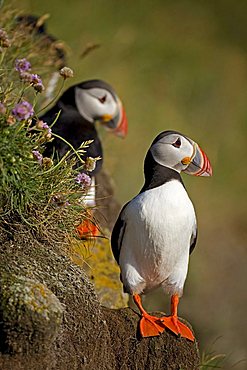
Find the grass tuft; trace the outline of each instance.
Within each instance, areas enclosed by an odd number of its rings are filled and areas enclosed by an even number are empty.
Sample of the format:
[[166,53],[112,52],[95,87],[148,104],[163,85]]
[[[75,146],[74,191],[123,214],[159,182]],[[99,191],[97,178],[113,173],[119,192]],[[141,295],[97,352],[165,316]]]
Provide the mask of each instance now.
[[202,355],[201,363],[200,368],[202,370],[218,369],[222,369],[224,364],[224,360],[225,360],[226,356],[225,354],[221,354],[207,353],[203,352]]
[[[54,235],[54,224],[57,229],[57,233],[69,233],[75,230],[76,225],[89,217],[83,199],[86,194],[88,184],[76,181],[77,177],[86,165],[83,158],[90,141],[83,143],[77,151],[70,144],[70,149],[60,161],[54,163],[54,158],[43,157],[46,143],[53,140],[52,125],[49,127],[46,123],[39,120],[38,115],[46,98],[44,96],[46,83],[62,61],[57,60],[52,42],[47,43],[42,35],[38,35],[34,30],[17,22],[18,14],[6,8],[1,17],[0,40],[0,226],[10,230],[15,223],[25,223],[32,229],[40,230],[49,235],[49,230],[53,230],[50,236],[56,239],[56,232]],[[65,82],[65,78],[61,76],[57,94],[60,92]],[[56,99],[57,95],[51,100]]]

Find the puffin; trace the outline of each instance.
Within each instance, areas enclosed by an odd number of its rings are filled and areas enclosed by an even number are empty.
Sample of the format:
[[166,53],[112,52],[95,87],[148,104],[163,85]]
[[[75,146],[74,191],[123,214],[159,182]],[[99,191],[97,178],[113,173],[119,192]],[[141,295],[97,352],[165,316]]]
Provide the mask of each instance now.
[[[179,300],[182,295],[188,269],[189,257],[195,247],[197,238],[197,222],[194,207],[188,195],[181,177],[181,173],[197,176],[212,176],[212,168],[208,157],[195,141],[176,131],[168,130],[160,133],[153,141],[146,155],[144,163],[144,170],[145,182],[138,195],[124,205],[114,226],[111,237],[112,252],[120,268],[120,276],[126,293],[131,295],[141,314],[139,329],[141,337],[158,336],[167,328],[178,336],[184,337],[193,342],[195,338],[190,328],[181,322],[178,317],[178,308]],[[162,317],[152,316],[144,309],[140,295],[161,286],[165,294],[171,295],[171,315]]]
[[54,51],[56,55],[56,63],[60,69],[66,65],[66,54],[65,49],[62,44],[54,35],[48,33],[47,28],[45,21],[49,16],[48,14],[40,17],[32,14],[27,14],[25,15],[21,15],[16,17],[17,24],[21,25],[26,28],[37,36],[42,37],[47,46],[53,45]]
[[[125,110],[121,101],[112,87],[107,82],[97,79],[92,79],[77,84],[70,87],[63,93],[54,106],[38,119],[52,126],[52,132],[56,134],[52,142],[47,142],[44,155],[49,157],[53,155],[55,159],[61,159],[67,152],[70,148],[66,141],[70,144],[77,150],[84,141],[94,140],[86,150],[85,157],[102,158],[96,161],[95,167],[92,171],[87,173],[91,178],[91,185],[84,199],[85,205],[92,208],[96,206],[95,193],[95,177],[102,168],[103,158],[103,151],[101,141],[97,132],[96,123],[98,122],[108,131],[120,137],[124,138],[127,134],[128,124]],[[99,233],[94,221],[80,224],[78,229],[80,236],[87,235],[95,236]],[[76,163],[77,167],[81,166],[81,163]],[[58,138],[62,137],[65,141]]]
[[[39,119],[50,125],[56,120],[55,124],[52,127],[52,132],[66,140],[64,141],[56,137],[53,141],[47,144],[45,155],[51,155],[55,152],[60,160],[70,148],[66,141],[72,145],[77,150],[84,141],[94,140],[89,146],[86,153],[86,157],[103,157],[103,151],[100,139],[96,127],[96,122],[100,123],[109,131],[120,137],[126,137],[128,124],[125,111],[121,102],[114,90],[107,82],[101,80],[93,79],[72,86],[67,89],[58,100],[54,106],[43,115]],[[95,174],[102,168],[102,159],[96,162],[96,166],[92,173]]]

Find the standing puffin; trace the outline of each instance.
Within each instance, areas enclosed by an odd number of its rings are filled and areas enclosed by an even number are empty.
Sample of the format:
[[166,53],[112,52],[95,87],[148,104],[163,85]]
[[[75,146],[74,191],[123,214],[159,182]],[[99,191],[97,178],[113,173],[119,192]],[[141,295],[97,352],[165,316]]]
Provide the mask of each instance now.
[[[160,335],[166,327],[176,334],[194,341],[194,336],[191,330],[178,319],[177,312],[178,303],[181,296],[188,269],[189,255],[195,247],[197,235],[197,228],[195,212],[180,175],[182,171],[188,174],[198,176],[212,176],[212,168],[206,155],[194,141],[178,132],[174,131],[164,131],[155,138],[147,153],[144,164],[145,183],[139,194],[126,204],[122,209],[113,229],[111,241],[113,254],[121,269],[121,278],[126,292],[132,295],[134,301],[141,313],[142,317],[140,321],[140,334],[144,337]],[[144,309],[139,295],[159,286],[163,288],[164,292],[171,295],[171,316],[159,318],[148,314]]]

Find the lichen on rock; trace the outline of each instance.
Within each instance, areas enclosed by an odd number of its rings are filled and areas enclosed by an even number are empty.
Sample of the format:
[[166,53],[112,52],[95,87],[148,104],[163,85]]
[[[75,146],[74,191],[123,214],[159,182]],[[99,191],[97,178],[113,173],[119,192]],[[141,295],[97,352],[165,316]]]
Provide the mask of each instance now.
[[[27,226],[16,222],[15,226],[11,225],[11,233],[0,224],[0,285],[1,289],[0,302],[2,321],[5,325],[0,328],[0,337],[2,345],[0,349],[0,369],[10,370],[31,369],[39,370],[47,369],[51,370],[64,369],[76,370],[81,369],[97,369],[98,359],[101,358],[102,369],[113,370],[116,365],[111,347],[109,333],[104,316],[101,311],[100,304],[93,287],[83,270],[71,262],[66,253],[66,246],[68,242],[62,234],[57,234],[57,243],[43,229],[39,232],[32,230]],[[57,233],[55,225],[51,232]]]
[[34,351],[43,351],[50,346],[57,334],[62,321],[63,311],[63,307],[57,298],[46,286],[39,282],[28,278],[7,273],[3,273],[0,279],[0,310],[1,324],[0,326],[3,339],[1,345],[2,351],[10,353],[20,353]]
[[[119,308],[128,306],[129,296],[123,292],[123,287],[120,278],[120,270],[112,254],[109,237],[103,238],[95,238],[95,240],[79,241],[72,241],[70,254],[73,261],[84,269],[93,284],[101,305],[110,308]],[[109,235],[109,231],[105,230],[105,235]]]

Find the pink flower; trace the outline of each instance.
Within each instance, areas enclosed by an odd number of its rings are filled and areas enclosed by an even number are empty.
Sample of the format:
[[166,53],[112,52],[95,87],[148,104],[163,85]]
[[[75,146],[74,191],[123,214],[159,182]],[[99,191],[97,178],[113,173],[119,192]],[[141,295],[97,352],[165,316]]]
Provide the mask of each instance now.
[[23,101],[23,102],[16,104],[16,105],[12,111],[12,114],[17,118],[15,119],[22,121],[20,120],[25,120],[33,116],[34,114],[33,106],[29,103],[27,101]]
[[40,165],[41,165],[43,161],[43,157],[41,153],[39,151],[35,150],[32,151],[33,156],[38,162]]
[[84,173],[79,173],[76,177],[75,179],[76,183],[83,185],[81,186],[84,187],[90,187],[91,183],[91,177]]
[[44,86],[40,77],[38,74],[32,74],[31,76],[32,78],[31,83],[36,91],[41,92],[44,90]]
[[25,72],[31,69],[31,65],[29,61],[28,62],[26,58],[22,58],[24,59],[16,59],[15,63],[15,67],[16,71],[21,72],[19,73]]

